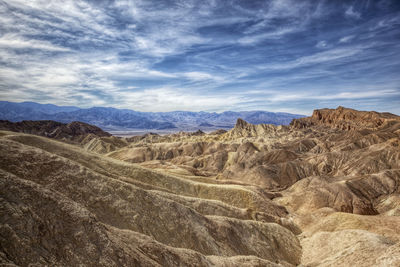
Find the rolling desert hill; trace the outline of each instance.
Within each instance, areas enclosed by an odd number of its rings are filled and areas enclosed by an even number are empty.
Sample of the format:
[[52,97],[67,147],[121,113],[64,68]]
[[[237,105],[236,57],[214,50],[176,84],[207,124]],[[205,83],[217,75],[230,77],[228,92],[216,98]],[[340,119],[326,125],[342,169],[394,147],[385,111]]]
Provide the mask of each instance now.
[[[104,156],[87,152],[81,148],[42,137],[3,131],[0,138],[1,154],[0,163],[2,176],[1,257],[1,262],[24,266],[29,264],[52,265],[103,265],[108,266],[131,265],[153,266],[194,265],[214,265],[229,266],[233,264],[284,265],[300,263],[301,248],[298,239],[289,229],[293,226],[284,207],[275,204],[261,191],[254,187],[222,184],[212,184],[190,180],[149,170],[136,165],[114,160]],[[271,222],[282,221],[286,227]],[[258,214],[266,219],[257,220]]]
[[180,132],[168,135],[149,134],[127,138],[85,132],[72,140],[45,137],[43,132],[23,131],[24,125],[17,127],[10,124],[0,132],[0,168],[1,176],[0,263],[22,266],[33,264],[43,265],[134,266],[298,266],[400,266],[400,117],[393,114],[361,111],[340,107],[336,109],[315,110],[312,116],[293,120],[290,125],[252,124],[240,118],[231,130],[206,133],[199,131],[190,133]]

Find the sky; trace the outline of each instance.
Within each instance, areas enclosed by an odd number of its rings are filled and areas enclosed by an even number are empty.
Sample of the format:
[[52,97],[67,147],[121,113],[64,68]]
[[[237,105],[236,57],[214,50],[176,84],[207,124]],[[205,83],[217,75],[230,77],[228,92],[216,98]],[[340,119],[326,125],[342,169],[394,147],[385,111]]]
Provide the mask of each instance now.
[[265,110],[309,115],[315,109],[342,106],[363,110],[387,111],[400,115],[400,0],[335,1],[301,0],[226,0],[134,0],[85,0],[0,0],[0,99],[15,102],[30,101],[82,107],[104,106],[142,111],[224,111]]

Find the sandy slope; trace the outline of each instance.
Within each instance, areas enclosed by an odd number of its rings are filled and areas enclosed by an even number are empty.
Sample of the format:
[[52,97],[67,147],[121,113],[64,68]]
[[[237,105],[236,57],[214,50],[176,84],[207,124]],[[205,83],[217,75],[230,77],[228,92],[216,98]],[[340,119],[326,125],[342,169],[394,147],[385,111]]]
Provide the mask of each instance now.
[[272,266],[279,265],[330,266],[398,266],[400,259],[400,117],[389,113],[363,112],[340,107],[334,110],[316,110],[311,117],[293,121],[292,126],[252,125],[240,119],[232,130],[207,134],[200,132],[175,134],[163,136],[151,134],[132,138],[101,137],[92,134],[76,137],[74,146],[43,137],[11,132],[0,132],[1,202],[0,236],[2,261],[22,265],[33,263],[52,265],[155,266]]
[[[308,265],[350,266],[354,265],[373,266],[383,263],[383,258],[388,266],[394,266],[400,257],[398,247],[400,228],[399,205],[400,187],[400,118],[394,114],[358,111],[340,107],[335,110],[324,109],[315,111],[311,117],[292,121],[292,126],[253,125],[239,119],[234,129],[225,133],[193,136],[181,134],[161,137],[153,136],[138,140],[125,147],[108,154],[108,156],[129,162],[136,162],[147,167],[179,174],[183,177],[194,175],[220,183],[239,183],[259,186],[276,203],[285,207],[303,233],[299,235],[303,249],[302,263]],[[368,247],[373,247],[376,252],[372,253]]]
[[239,264],[246,262],[251,265],[276,263],[295,264],[300,262],[301,250],[298,239],[291,231],[277,224],[253,220],[252,214],[259,212],[274,219],[286,216],[285,209],[276,205],[260,193],[249,188],[236,185],[218,185],[202,183],[162,174],[84,151],[80,148],[37,136],[3,132],[0,141],[1,191],[1,241],[2,261],[23,265],[30,263],[70,265],[82,264],[89,265],[152,265],[156,263],[163,265],[186,265]]

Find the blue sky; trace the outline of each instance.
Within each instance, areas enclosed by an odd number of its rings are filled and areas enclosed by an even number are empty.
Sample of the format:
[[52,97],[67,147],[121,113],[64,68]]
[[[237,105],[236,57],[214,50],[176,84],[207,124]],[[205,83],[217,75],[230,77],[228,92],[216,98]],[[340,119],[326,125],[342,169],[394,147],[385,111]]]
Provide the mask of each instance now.
[[0,99],[11,101],[31,101],[83,107],[107,106],[145,111],[188,110],[192,111],[263,110],[309,114],[317,108],[344,106],[365,110],[387,111],[400,114],[400,1],[371,0],[365,1],[307,1],[293,0],[253,1],[182,0],[144,1],[70,0],[57,1],[45,0],[0,0]]

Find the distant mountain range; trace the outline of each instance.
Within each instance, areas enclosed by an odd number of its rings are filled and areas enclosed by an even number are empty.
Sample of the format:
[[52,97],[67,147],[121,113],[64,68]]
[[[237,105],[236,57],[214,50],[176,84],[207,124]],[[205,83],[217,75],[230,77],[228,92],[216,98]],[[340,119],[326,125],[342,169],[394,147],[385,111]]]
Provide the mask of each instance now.
[[302,115],[278,112],[278,113],[263,111],[246,111],[238,112],[228,111],[220,113],[175,111],[173,112],[142,112],[126,109],[119,109],[107,107],[96,107],[85,109],[72,106],[60,106],[49,104],[41,104],[33,102],[27,102],[17,103],[5,101],[0,101],[0,119],[15,122],[25,120],[52,120],[60,122],[67,123],[74,121],[79,121],[95,125],[106,130],[124,130],[143,129],[166,130],[170,129],[189,130],[201,129],[204,130],[220,128],[230,128],[234,127],[236,120],[241,118],[253,124],[258,124],[262,123],[280,125],[287,125],[294,119],[305,117]]

